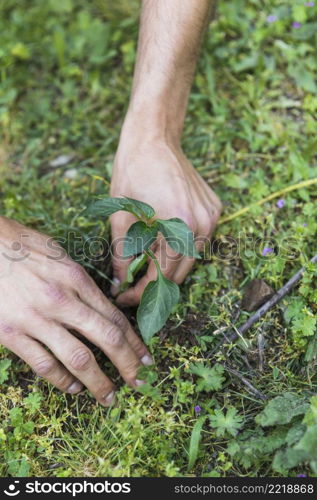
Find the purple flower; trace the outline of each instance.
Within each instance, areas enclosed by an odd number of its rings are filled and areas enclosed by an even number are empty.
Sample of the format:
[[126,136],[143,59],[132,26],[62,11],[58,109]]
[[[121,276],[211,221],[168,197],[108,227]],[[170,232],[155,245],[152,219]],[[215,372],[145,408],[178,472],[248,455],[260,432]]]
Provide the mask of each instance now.
[[307,227],[308,225],[309,224],[305,223],[304,222],[303,227]]
[[198,416],[199,415],[201,411],[201,407],[198,405],[194,407],[195,412]]
[[282,208],[283,208],[285,204],[285,200],[283,199],[279,199],[276,204],[277,207],[281,209]]
[[268,247],[264,247],[263,252],[262,250],[262,255],[264,256],[268,256],[266,255],[273,253],[273,248]]
[[267,16],[266,21],[269,23],[273,23],[277,21],[277,16],[275,15],[270,14],[272,15]]
[[301,28],[302,24],[299,22],[296,21],[292,23],[293,28],[297,29]]
[[305,474],[298,474],[297,477],[303,477],[303,478],[308,476]]
[[310,1],[309,2],[305,2],[304,5],[307,7],[313,7],[315,3],[316,2]]

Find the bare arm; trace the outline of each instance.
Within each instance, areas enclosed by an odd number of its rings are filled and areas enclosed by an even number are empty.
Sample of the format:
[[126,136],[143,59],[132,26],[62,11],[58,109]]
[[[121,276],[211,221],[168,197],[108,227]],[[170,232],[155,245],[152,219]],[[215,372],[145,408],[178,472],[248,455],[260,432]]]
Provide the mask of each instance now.
[[144,0],[142,14],[137,57],[132,94],[126,122],[140,120],[140,126],[155,138],[168,139],[179,142],[183,126],[189,93],[195,69],[203,34],[209,19],[212,2],[207,0]]
[[[213,2],[209,0],[143,0],[137,59],[132,92],[128,110],[123,126],[115,162],[111,190],[112,196],[128,196],[150,203],[161,218],[180,217],[190,225],[196,236],[209,238],[220,214],[221,204],[217,197],[194,169],[182,152],[180,142],[189,94],[203,33],[209,19]],[[165,245],[163,240],[156,241],[155,251],[166,276],[179,283],[183,281],[193,264],[193,259],[179,258]],[[135,286],[118,297],[118,302],[124,305],[134,305],[138,303],[145,286],[156,274],[154,265],[150,265],[147,274]],[[113,239],[122,238],[133,220],[129,214],[117,213],[112,218]],[[114,259],[114,274],[119,283],[124,280],[128,262],[121,259],[122,249],[121,245],[116,245],[117,250]],[[119,288],[114,287],[113,292],[115,295]]]

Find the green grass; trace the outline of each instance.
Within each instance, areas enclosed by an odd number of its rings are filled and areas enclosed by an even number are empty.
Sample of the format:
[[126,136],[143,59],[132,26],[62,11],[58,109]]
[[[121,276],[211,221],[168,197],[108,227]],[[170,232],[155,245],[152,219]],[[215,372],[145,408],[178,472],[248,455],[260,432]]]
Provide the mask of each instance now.
[[[301,287],[294,290],[280,305],[266,315],[246,336],[249,341],[227,346],[225,352],[206,362],[204,358],[222,337],[221,328],[241,324],[249,315],[244,312],[236,317],[244,286],[251,278],[263,278],[276,290],[316,252],[317,213],[316,209],[317,187],[313,185],[284,194],[285,206],[279,210],[275,200],[251,208],[247,213],[219,226],[216,233],[218,253],[197,266],[181,289],[182,299],[163,334],[154,340],[152,350],[158,366],[158,377],[146,394],[136,394],[125,386],[120,389],[118,407],[108,411],[100,407],[86,394],[76,397],[65,396],[35,376],[24,363],[0,346],[0,474],[42,476],[235,475],[239,476],[317,474],[317,457],[308,445],[316,439],[316,403],[308,404],[316,389],[317,323],[316,266],[310,266]],[[108,222],[92,223],[78,215],[92,195],[108,192],[112,163],[125,110],[127,106],[136,46],[138,3],[122,0],[114,7],[104,1],[30,0],[27,7],[16,0],[2,0],[0,7],[0,153],[1,211],[7,216],[59,238],[71,232],[67,247],[72,256],[77,250],[75,236],[108,235]],[[317,29],[317,6],[305,7],[303,2],[240,0],[233,2],[219,2],[217,18],[209,27],[191,95],[183,142],[185,152],[205,179],[211,184],[224,203],[225,216],[289,186],[317,176]],[[268,402],[289,391],[307,414],[302,426],[303,414],[291,416],[290,421],[266,420],[261,412]],[[224,362],[246,377],[268,399],[260,400],[236,377],[218,366]],[[110,272],[108,264],[89,269],[107,293],[107,280],[100,275]],[[75,155],[67,166],[53,169],[49,162],[63,153]],[[258,340],[260,332],[265,337],[265,358],[263,371],[259,371]],[[118,376],[99,352],[98,361],[118,382]],[[275,255],[262,257],[263,246],[275,248]],[[191,367],[204,363],[206,379]],[[205,422],[200,423],[193,407],[200,405]],[[267,15],[277,15],[277,22],[267,23]],[[300,30],[292,27],[294,20],[302,23]],[[76,168],[76,177],[70,178],[69,170]]]

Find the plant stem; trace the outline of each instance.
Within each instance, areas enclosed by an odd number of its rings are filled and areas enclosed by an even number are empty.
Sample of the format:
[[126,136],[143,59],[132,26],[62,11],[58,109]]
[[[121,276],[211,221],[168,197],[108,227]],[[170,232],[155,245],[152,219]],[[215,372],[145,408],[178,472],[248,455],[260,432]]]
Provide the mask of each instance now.
[[[228,335],[228,336],[224,334],[224,339],[220,341],[217,345],[207,356],[208,359],[213,356],[222,346],[225,342],[230,343],[237,339],[239,336],[243,337],[243,334],[248,330],[264,315],[275,305],[291,291],[295,285],[302,277],[306,269],[303,267],[288,280],[286,284],[275,293],[271,299],[270,299],[255,312],[240,328],[236,328],[235,331]],[[317,263],[317,253],[309,262]]]

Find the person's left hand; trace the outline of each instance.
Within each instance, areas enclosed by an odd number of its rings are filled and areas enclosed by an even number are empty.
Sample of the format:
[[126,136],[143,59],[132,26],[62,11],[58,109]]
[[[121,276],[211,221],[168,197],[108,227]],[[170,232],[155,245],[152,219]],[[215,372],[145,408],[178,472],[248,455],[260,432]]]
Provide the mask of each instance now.
[[[158,217],[162,219],[177,217],[185,221],[194,233],[196,239],[209,239],[215,227],[221,212],[222,205],[219,199],[197,172],[184,155],[179,147],[172,146],[164,141],[159,140],[127,144],[122,139],[115,159],[111,187],[111,196],[116,197],[127,196],[147,203],[154,208]],[[156,269],[154,263],[150,262],[146,274],[135,285],[119,295],[119,286],[125,279],[128,266],[132,259],[123,259],[123,239],[130,226],[136,219],[129,213],[121,211],[111,216],[111,221],[113,245],[113,260],[114,280],[117,284],[112,287],[112,294],[117,296],[117,304],[125,306],[133,306],[139,303],[144,289],[149,281],[156,279]],[[159,238],[154,244],[152,248],[158,259],[164,275],[178,284],[182,283],[194,264],[195,259],[179,256],[170,249],[163,238]],[[200,251],[204,245],[197,243],[197,247]]]

